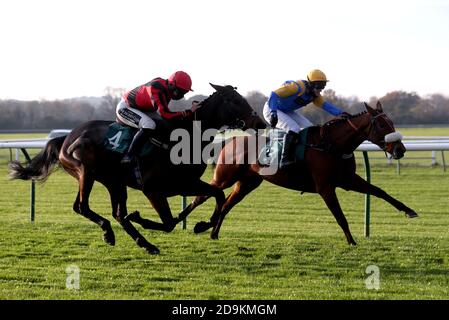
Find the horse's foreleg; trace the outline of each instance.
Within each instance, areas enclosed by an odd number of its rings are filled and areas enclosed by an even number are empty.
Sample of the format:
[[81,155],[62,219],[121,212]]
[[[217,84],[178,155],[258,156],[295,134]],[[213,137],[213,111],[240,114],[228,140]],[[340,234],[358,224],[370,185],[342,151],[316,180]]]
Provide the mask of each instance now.
[[151,204],[158,214],[162,222],[162,223],[157,222],[147,219],[142,218],[138,212],[134,212],[127,216],[128,220],[135,222],[141,225],[143,228],[148,229],[157,230],[167,232],[171,232],[175,227],[178,221],[178,220],[173,218],[166,196],[153,192],[151,193],[145,193]]
[[[210,184],[215,190],[223,190],[231,186],[237,182],[240,178],[242,171],[242,167],[239,165],[234,165],[218,164],[214,172],[214,176]],[[207,230],[212,227],[216,227],[218,222],[221,226],[222,220],[220,223],[220,216],[223,209],[218,207],[218,200],[216,197],[217,201],[217,205],[214,212],[209,221],[210,222],[201,221],[196,224],[194,230],[195,233],[203,232]],[[213,195],[209,195],[207,196],[197,196],[187,209],[189,213],[195,208],[203,203]],[[215,235],[211,234],[212,238],[218,238],[218,229]],[[224,200],[224,193],[222,192],[216,194],[219,196],[223,195]],[[180,215],[181,222],[184,218],[184,215]],[[227,202],[227,198],[223,203]]]
[[133,226],[130,220],[126,219],[127,213],[127,208],[126,204],[127,198],[127,193],[126,186],[118,185],[109,185],[108,190],[110,194],[112,207],[112,213],[114,217],[120,224],[127,233],[131,236],[138,246],[145,249],[148,253],[152,254],[156,254],[160,253],[158,248],[147,241],[144,236],[140,234],[138,230]]
[[180,192],[184,196],[197,196],[193,202],[189,205],[191,210],[183,212],[178,216],[178,222],[183,220],[194,208],[201,204],[209,198],[214,197],[216,201],[216,205],[213,213],[211,217],[209,222],[201,221],[196,224],[194,228],[194,233],[199,233],[203,232],[216,225],[223,205],[225,201],[225,197],[224,193],[221,188],[220,188],[215,185],[207,183],[198,179],[198,180],[190,182],[188,185],[184,186]]
[[347,239],[349,245],[357,245],[353,238],[351,232],[350,232],[348,223],[340,206],[337,196],[335,192],[335,187],[330,186],[326,186],[321,188],[317,188],[318,192],[321,196],[330,210],[334,216],[337,222],[342,229]]
[[141,216],[139,211],[134,211],[126,216],[125,218],[129,221],[131,221],[140,225],[145,229],[158,230],[158,231],[171,232],[177,224],[177,220],[174,220],[173,223],[167,224],[162,223],[158,222],[148,219],[144,218]]
[[227,198],[224,204],[218,219],[217,223],[213,229],[211,233],[211,239],[218,239],[219,232],[224,219],[227,213],[247,195],[259,186],[263,180],[260,176],[252,176],[250,177],[246,177],[235,184],[233,190]]
[[[209,184],[214,187],[224,190],[234,184],[238,179],[235,174],[223,174],[223,170],[220,170],[218,166],[214,173],[214,177]],[[179,221],[186,219],[189,214],[196,208],[201,205],[209,199],[213,195],[200,195],[195,198],[178,216]],[[210,226],[200,232],[205,231],[212,226],[208,225]],[[206,224],[208,223],[202,222],[199,224]]]
[[79,191],[76,199],[73,205],[73,210],[77,213],[83,216],[92,221],[101,227],[104,232],[103,238],[106,243],[111,245],[115,245],[115,236],[113,231],[111,227],[110,221],[102,217],[96,213],[91,210],[89,206],[89,197],[94,183],[94,179],[83,173],[78,177],[79,185]]
[[178,220],[181,221],[187,218],[187,217],[194,209],[202,204],[210,198],[212,196],[196,196],[194,200],[178,215]]
[[418,217],[418,214],[413,210],[405,205],[401,202],[392,197],[383,190],[376,186],[372,185],[356,174],[354,174],[352,178],[350,183],[343,186],[345,189],[358,192],[372,195],[382,199],[389,203],[398,210],[404,212],[407,217],[411,218]]

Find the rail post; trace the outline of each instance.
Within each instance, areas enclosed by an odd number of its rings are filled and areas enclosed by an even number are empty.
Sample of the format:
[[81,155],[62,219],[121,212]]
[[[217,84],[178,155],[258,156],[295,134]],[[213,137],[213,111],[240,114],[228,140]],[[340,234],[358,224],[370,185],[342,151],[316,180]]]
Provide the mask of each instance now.
[[[366,193],[365,198],[365,236],[367,239],[370,235],[370,195]],[[363,151],[364,162],[365,170],[365,177],[367,182],[371,184],[371,178],[370,165],[367,151]]]
[[[187,200],[186,196],[182,196],[182,200],[181,202],[182,210],[181,210],[182,212],[185,208],[186,210],[187,204]],[[185,217],[185,219],[183,220],[182,229],[185,230],[186,228],[187,222]]]
[[446,165],[444,156],[444,152],[442,149],[441,153],[442,159],[443,171],[446,172]]
[[[30,221],[33,222],[34,222],[35,218],[35,181],[33,180],[31,181],[30,196]],[[25,157],[28,162],[32,161],[28,153],[25,148],[21,148],[21,150]]]

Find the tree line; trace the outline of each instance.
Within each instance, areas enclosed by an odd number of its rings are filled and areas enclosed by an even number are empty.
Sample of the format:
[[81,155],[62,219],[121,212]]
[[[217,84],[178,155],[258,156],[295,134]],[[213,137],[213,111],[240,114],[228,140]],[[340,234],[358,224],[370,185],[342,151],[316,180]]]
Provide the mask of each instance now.
[[[120,94],[124,90],[109,88],[103,97],[88,97],[49,101],[44,100],[36,101],[0,100],[0,130],[15,129],[37,129],[72,128],[86,121],[93,120],[115,120],[115,107],[120,99]],[[396,124],[404,125],[409,124],[449,124],[449,98],[440,94],[434,94],[422,97],[413,92],[393,91],[380,98],[372,97],[368,103],[374,106],[377,100],[381,101],[385,111]],[[337,95],[335,91],[329,89],[322,92],[325,99],[335,104],[345,111],[354,114],[364,111],[363,103],[356,97],[344,97]],[[321,124],[331,119],[331,116],[324,111],[315,107],[312,104],[300,110],[314,123]],[[248,93],[245,97],[249,103],[262,118],[263,107],[268,97],[257,90]],[[188,109],[193,100],[202,100],[207,97],[203,95],[196,95],[186,100],[172,101],[169,107],[175,110]]]

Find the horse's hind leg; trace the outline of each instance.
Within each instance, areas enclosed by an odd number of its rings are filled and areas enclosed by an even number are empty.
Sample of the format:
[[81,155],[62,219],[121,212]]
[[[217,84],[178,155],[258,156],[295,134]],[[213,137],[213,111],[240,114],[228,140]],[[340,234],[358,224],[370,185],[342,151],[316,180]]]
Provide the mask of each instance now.
[[233,190],[227,198],[223,206],[219,216],[217,222],[212,231],[210,235],[211,239],[218,239],[219,232],[224,219],[227,213],[247,195],[259,186],[263,180],[260,176],[253,176],[249,177],[245,177],[241,180],[236,183]]
[[77,213],[87,218],[95,223],[101,227],[104,232],[103,238],[105,242],[111,245],[115,245],[115,236],[113,231],[111,227],[110,221],[102,217],[96,213],[91,210],[89,206],[89,197],[94,183],[94,179],[90,178],[85,174],[81,174],[79,177],[79,191],[76,199],[73,205],[73,210]]
[[335,191],[335,187],[330,186],[326,186],[321,188],[317,188],[318,192],[321,196],[330,210],[334,216],[337,222],[342,229],[347,239],[349,245],[356,245],[356,243],[352,236],[351,232],[350,232],[348,223],[341,208]]
[[362,178],[356,174],[354,174],[350,182],[341,186],[347,190],[355,191],[358,192],[372,195],[382,199],[386,201],[396,208],[396,209],[405,213],[407,217],[411,218],[418,217],[418,214],[413,210],[405,205],[401,202],[392,197],[383,190],[369,183]]
[[117,220],[126,232],[131,236],[138,246],[145,249],[148,253],[152,254],[156,254],[160,253],[158,248],[147,241],[144,236],[140,234],[138,230],[133,226],[130,220],[126,219],[127,213],[127,208],[126,204],[127,198],[127,193],[126,186],[110,185],[107,187],[110,194],[111,201],[112,207],[112,213],[113,217]]

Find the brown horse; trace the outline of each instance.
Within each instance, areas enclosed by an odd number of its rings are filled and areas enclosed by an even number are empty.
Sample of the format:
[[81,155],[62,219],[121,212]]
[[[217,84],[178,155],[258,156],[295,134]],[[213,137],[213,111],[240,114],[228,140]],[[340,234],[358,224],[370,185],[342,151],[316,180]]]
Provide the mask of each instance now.
[[[352,236],[346,219],[338,201],[335,189],[339,187],[344,189],[373,195],[385,200],[397,209],[404,212],[407,217],[418,217],[414,211],[389,195],[384,191],[361,178],[355,171],[356,167],[353,152],[364,140],[368,140],[377,145],[384,151],[389,153],[396,159],[402,158],[406,150],[400,139],[400,134],[396,133],[392,122],[383,111],[379,101],[375,110],[365,103],[366,111],[356,115],[332,120],[320,127],[310,127],[305,152],[304,161],[298,162],[290,168],[278,170],[274,173],[264,174],[260,163],[242,163],[241,159],[248,159],[248,143],[242,144],[237,140],[242,139],[249,140],[245,137],[232,139],[221,151],[211,184],[222,189],[235,185],[222,208],[222,212],[213,214],[209,222],[202,221],[196,224],[194,231],[198,233],[213,227],[211,234],[211,239],[217,239],[223,220],[228,212],[248,194],[255,189],[265,180],[282,187],[300,191],[320,194],[329,209],[343,230],[349,244],[356,245]],[[208,197],[201,196],[196,198],[179,216],[185,217],[196,207],[206,201]],[[243,152],[235,152],[237,145],[244,145]],[[233,159],[231,165],[227,159]]]
[[[147,157],[142,158],[137,168],[140,169],[141,183],[135,177],[134,168],[124,168],[120,163],[122,155],[105,149],[104,140],[111,121],[91,121],[78,126],[66,137],[55,138],[49,141],[45,148],[24,167],[16,161],[10,163],[10,176],[14,179],[45,181],[54,166],[58,163],[67,172],[79,181],[79,191],[73,206],[74,211],[94,222],[103,229],[105,242],[111,245],[115,245],[115,236],[109,221],[91,210],[89,206],[89,196],[95,181],[102,183],[109,191],[112,207],[112,215],[137,244],[151,254],[159,254],[159,249],[144,238],[131,222],[144,223],[145,228],[160,230],[170,232],[180,220],[172,215],[167,198],[174,195],[193,196],[204,195],[215,197],[217,203],[215,216],[220,212],[225,199],[223,190],[199,180],[208,165],[202,161],[187,161],[177,164],[172,161],[173,153],[157,147]],[[265,123],[253,110],[244,98],[231,86],[219,86],[211,84],[216,91],[202,102],[202,106],[188,119],[180,120],[176,127],[183,130],[191,137],[196,135],[200,137],[208,130],[209,135],[200,141],[188,141],[187,150],[188,156],[193,154],[191,147],[198,152],[202,152],[215,139],[210,129],[218,129],[224,126],[237,126],[242,129],[251,128],[265,128]],[[159,215],[162,223],[140,218],[138,212],[128,215],[127,210],[127,186],[137,189],[141,189]]]

